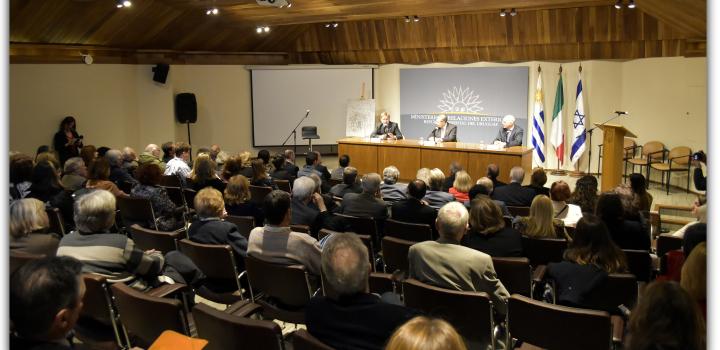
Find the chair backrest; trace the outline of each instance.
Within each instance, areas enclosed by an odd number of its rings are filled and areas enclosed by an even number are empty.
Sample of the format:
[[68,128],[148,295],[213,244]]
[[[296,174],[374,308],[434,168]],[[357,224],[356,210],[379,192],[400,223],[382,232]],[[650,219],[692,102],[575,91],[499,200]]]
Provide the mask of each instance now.
[[26,263],[44,258],[46,256],[43,254],[35,254],[14,250],[10,250],[10,269],[9,273],[11,274],[21,267]]
[[333,350],[333,348],[326,345],[319,340],[312,336],[310,333],[303,329],[300,329],[293,333],[293,338],[292,342],[293,346],[293,350]]
[[529,259],[532,266],[545,265],[550,262],[558,262],[562,261],[564,252],[567,247],[567,241],[563,239],[533,238],[524,236],[522,237],[523,255]]
[[513,217],[503,216],[504,224],[505,222],[506,227],[513,227]]
[[249,239],[250,233],[255,227],[254,217],[250,216],[235,216],[229,215],[225,217],[225,220],[234,224],[238,227],[239,233],[245,237],[245,238]]
[[657,256],[661,257],[670,251],[680,249],[682,248],[683,239],[678,237],[673,236],[669,234],[662,234],[657,237],[656,246]]
[[251,185],[250,184],[249,189],[251,196],[251,201],[261,206],[264,199],[266,195],[272,192],[272,187],[263,187]]
[[664,156],[662,152],[658,152],[665,149],[664,143],[657,141],[651,141],[644,144],[642,150],[642,154],[643,158],[649,158],[653,161],[662,161]]
[[369,284],[370,292],[375,293],[380,295],[386,292],[395,292],[395,286],[392,275],[387,273],[371,272],[369,276]]
[[635,304],[638,296],[638,289],[637,280],[633,274],[609,274],[605,282],[593,290],[586,296],[585,305],[590,309],[606,311],[612,314],[621,315],[621,311],[617,307],[622,304],[631,310]]
[[228,350],[259,349],[280,350],[284,349],[281,328],[277,323],[269,320],[257,320],[229,314],[215,309],[203,303],[197,303],[192,312],[199,338],[209,340],[205,350]]
[[155,223],[155,215],[150,200],[146,198],[139,198],[133,197],[131,198],[117,197],[117,204],[124,226],[128,227],[135,223],[145,224],[151,222],[153,223],[153,227],[156,231],[158,229]]
[[166,191],[170,199],[175,205],[179,207],[183,207],[186,206],[185,200],[183,194],[182,188],[180,187],[163,187]]
[[183,188],[182,192],[183,196],[183,197],[188,208],[194,209],[194,199],[197,193],[195,190],[187,188]]
[[181,239],[182,233],[177,231],[169,232],[158,231],[145,228],[137,224],[133,224],[130,228],[131,235],[134,242],[140,249],[145,250],[154,249],[160,251],[164,254],[177,249],[177,240]]
[[286,306],[297,307],[301,307],[307,304],[311,297],[313,292],[310,285],[305,267],[301,265],[285,265],[267,262],[252,256],[248,255],[245,262],[253,300],[259,292],[263,292],[268,296],[279,301]]
[[310,234],[310,227],[307,225],[295,224],[291,224],[290,227],[292,231],[297,232],[303,233]]
[[273,180],[273,181],[278,187],[278,189],[286,192],[291,193],[291,188],[289,180],[281,180],[277,179],[279,180]]
[[[371,265],[374,267],[375,258],[374,245],[370,236],[366,235],[356,234],[367,248],[369,252],[369,257]],[[327,236],[338,232],[327,229],[321,229],[318,234],[318,240],[320,240]]]
[[625,254],[628,266],[628,271],[637,277],[637,281],[648,282],[650,281],[651,274],[652,268],[652,260],[649,251],[643,250],[622,250]]
[[528,259],[523,257],[516,258],[508,257],[492,257],[493,265],[497,275],[497,277],[511,294],[515,293],[530,297],[531,296],[532,270]]
[[182,303],[176,299],[155,297],[136,290],[122,283],[114,283],[111,288],[117,306],[120,319],[128,332],[139,339],[143,346],[148,346],[166,330],[172,330],[190,336],[188,325]]
[[88,318],[110,326],[113,323],[114,311],[107,281],[105,277],[94,274],[83,274],[83,278],[86,287],[86,291],[83,300],[83,307],[81,311],[81,317]]
[[204,244],[193,242],[187,239],[181,239],[178,243],[181,252],[188,256],[209,279],[232,281],[238,284],[238,291],[241,288],[238,281],[239,272],[237,271],[235,259],[232,249],[229,245],[216,245]]
[[350,229],[348,230],[362,235],[368,235],[372,237],[374,242],[379,242],[378,237],[379,237],[378,232],[377,226],[375,220],[371,217],[357,217],[343,214],[335,213],[335,215],[342,218],[348,225]]
[[384,228],[384,235],[398,238],[409,241],[420,242],[433,239],[432,234],[432,228],[427,224],[422,224],[410,223],[389,219],[385,221]]
[[182,182],[178,176],[176,175],[162,175],[159,182],[159,185],[167,187],[182,187]]
[[130,194],[134,185],[132,182],[129,182],[124,180],[120,180],[117,184],[117,185],[119,189],[127,194]]
[[59,209],[54,207],[45,209],[49,219],[49,226],[50,232],[55,233],[61,235],[61,237],[66,235],[66,232],[63,219]]
[[386,267],[386,272],[392,273],[398,270],[400,271],[409,272],[409,266],[408,253],[411,246],[418,242],[409,241],[393,237],[387,236],[382,238],[382,249],[383,257]]
[[493,319],[491,303],[486,292],[471,292],[450,290],[429,285],[413,279],[403,281],[403,290],[405,305],[422,311],[432,316],[441,317],[453,325],[460,334],[470,341],[490,344],[493,330]]
[[336,185],[344,183],[342,179],[331,179],[333,178],[324,181],[327,181],[329,186],[331,187]]
[[624,140],[623,146],[625,151],[625,157],[626,159],[633,158],[634,156],[636,143],[634,139],[625,137]]
[[[680,165],[688,165],[690,162],[690,157],[693,151],[689,147],[683,146],[679,146],[673,148],[669,151],[668,158],[672,160],[673,163]],[[678,159],[672,159],[676,157]]]
[[513,217],[519,216],[523,216],[524,217],[529,216],[530,211],[530,207],[529,207],[508,206],[507,207],[507,208],[510,213]]
[[534,300],[514,293],[508,301],[508,324],[510,335],[519,340],[542,348],[563,350],[568,349],[606,350],[611,348],[612,337],[610,316],[607,312],[574,308],[556,305]]
[[648,214],[648,220],[650,225],[651,237],[655,238],[659,238],[662,229],[660,214],[658,211],[649,211]]

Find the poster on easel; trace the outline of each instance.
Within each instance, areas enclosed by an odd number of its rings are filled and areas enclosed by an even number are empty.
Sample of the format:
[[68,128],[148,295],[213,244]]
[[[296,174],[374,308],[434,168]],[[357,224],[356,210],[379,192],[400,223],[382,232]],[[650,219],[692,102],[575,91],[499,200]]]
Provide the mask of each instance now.
[[375,99],[362,99],[360,100],[352,100],[348,101],[346,116],[346,136],[369,137],[373,132],[375,121]]

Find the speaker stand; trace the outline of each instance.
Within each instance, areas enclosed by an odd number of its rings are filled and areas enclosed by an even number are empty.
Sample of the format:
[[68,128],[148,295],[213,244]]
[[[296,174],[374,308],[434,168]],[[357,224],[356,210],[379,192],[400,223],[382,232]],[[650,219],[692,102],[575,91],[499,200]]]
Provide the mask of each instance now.
[[188,139],[188,143],[191,147],[190,157],[190,161],[192,164],[192,153],[193,155],[192,148],[191,136],[190,129],[190,122],[186,122],[187,127]]

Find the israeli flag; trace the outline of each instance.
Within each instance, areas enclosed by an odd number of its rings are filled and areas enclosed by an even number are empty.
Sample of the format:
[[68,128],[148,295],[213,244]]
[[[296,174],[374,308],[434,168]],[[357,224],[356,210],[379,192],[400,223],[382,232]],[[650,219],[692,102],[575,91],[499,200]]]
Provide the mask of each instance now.
[[570,158],[573,165],[575,165],[585,151],[586,135],[584,105],[582,91],[582,81],[580,76],[577,87],[576,102],[576,108],[573,119],[573,141]]

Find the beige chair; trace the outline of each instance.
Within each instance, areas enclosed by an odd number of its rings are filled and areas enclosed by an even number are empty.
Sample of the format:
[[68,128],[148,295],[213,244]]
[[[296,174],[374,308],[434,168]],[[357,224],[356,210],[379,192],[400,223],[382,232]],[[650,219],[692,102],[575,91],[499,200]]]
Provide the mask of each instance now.
[[[692,151],[689,147],[683,146],[679,146],[671,149],[667,155],[666,162],[649,164],[651,168],[660,171],[662,174],[662,178],[661,182],[666,185],[666,194],[669,194],[671,174],[674,172],[685,172],[687,179],[686,192],[689,192],[691,156]],[[667,180],[665,175],[667,172]]]
[[635,172],[635,166],[646,167],[646,177],[648,186],[649,188],[650,176],[650,164],[655,163],[663,163],[664,157],[666,151],[665,146],[662,142],[656,141],[650,141],[641,146],[634,147],[640,149],[640,156],[626,160],[632,165],[632,171]]

